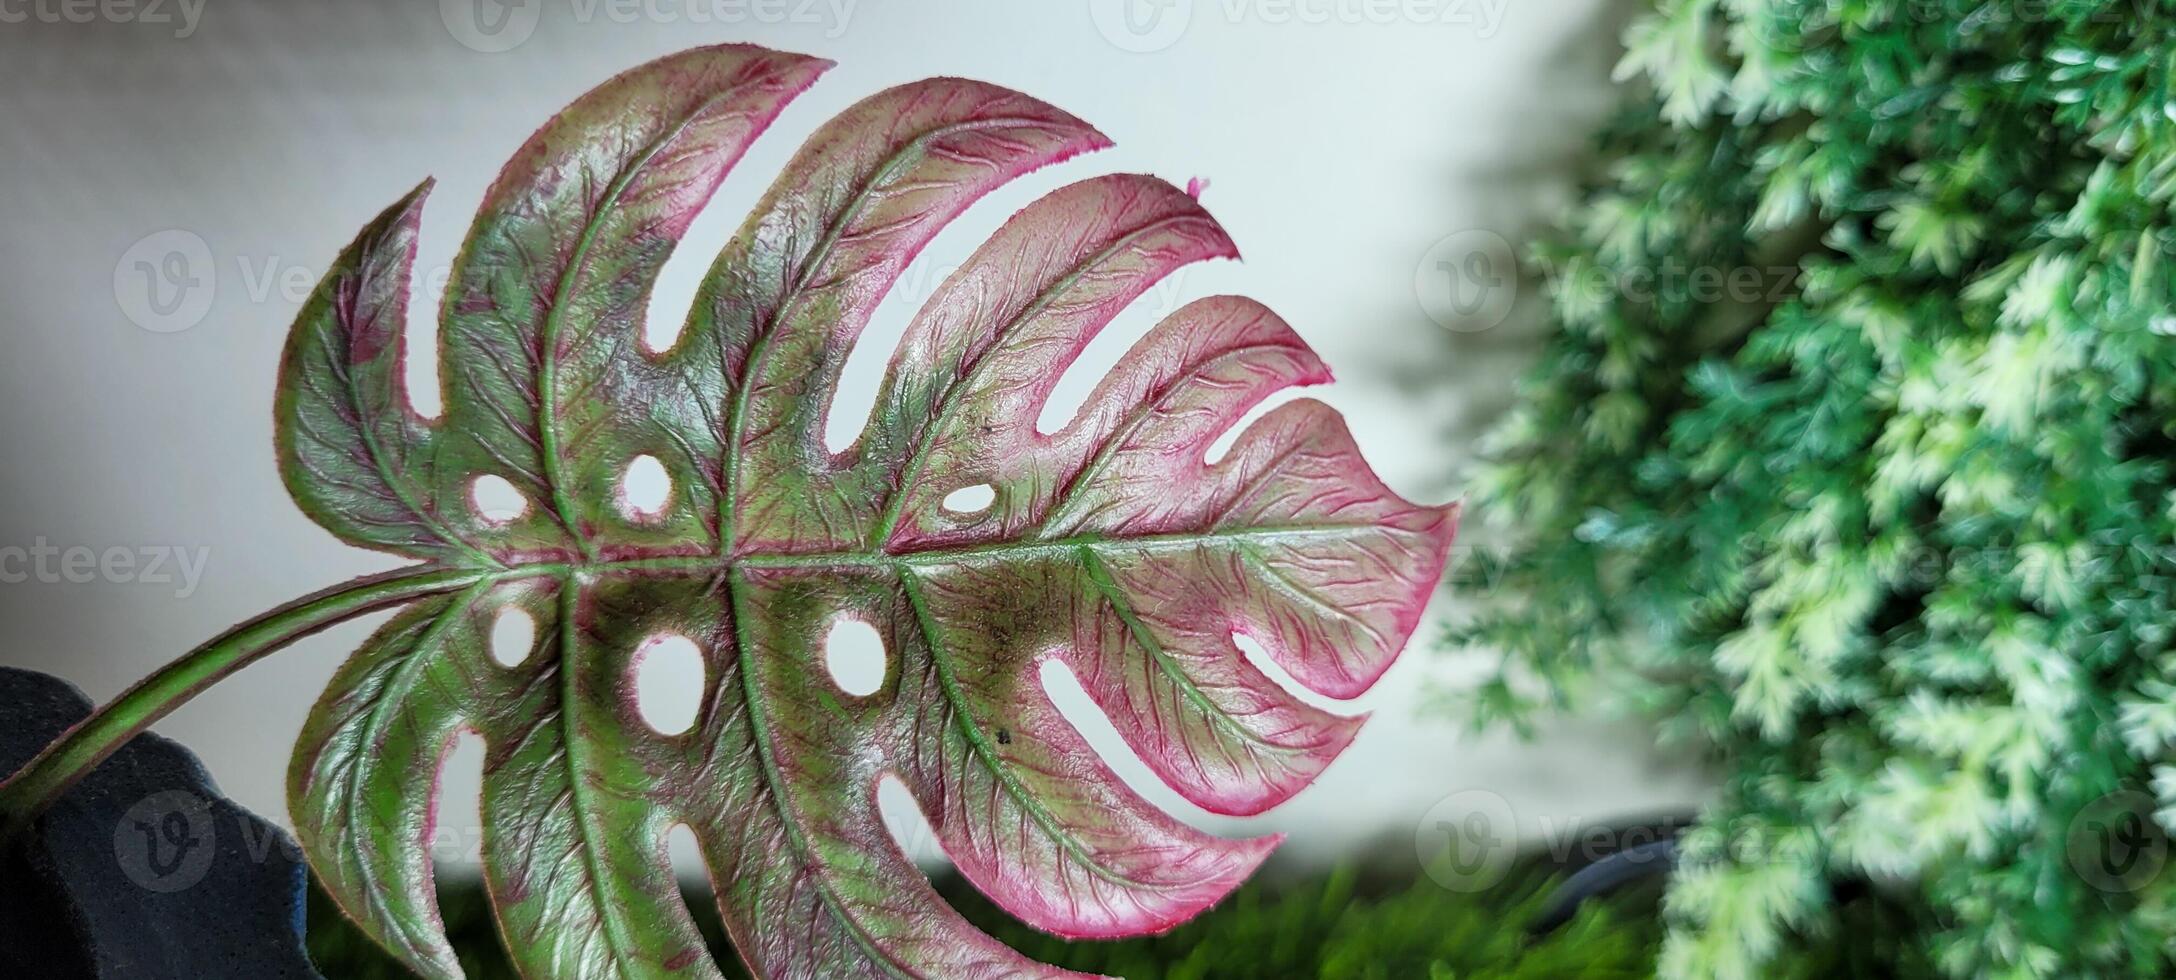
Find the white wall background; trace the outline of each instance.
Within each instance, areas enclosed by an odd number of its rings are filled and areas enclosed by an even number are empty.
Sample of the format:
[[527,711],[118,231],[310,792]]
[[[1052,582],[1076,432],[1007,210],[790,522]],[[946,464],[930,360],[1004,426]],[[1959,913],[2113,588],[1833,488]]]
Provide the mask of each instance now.
[[[444,268],[501,160],[552,112],[610,74],[682,47],[737,39],[827,56],[840,65],[788,110],[740,166],[666,271],[655,309],[677,323],[701,272],[775,171],[820,120],[881,87],[935,74],[967,75],[1024,90],[1084,117],[1119,146],[1046,170],[993,195],[950,228],[907,274],[905,292],[924,293],[1008,215],[1040,193],[1089,175],[1123,170],[1211,180],[1206,199],[1248,258],[1189,270],[1112,328],[1124,341],[1183,300],[1225,291],[1254,295],[1281,312],[1339,370],[1340,384],[1314,394],[1345,410],[1368,457],[1397,491],[1425,502],[1451,499],[1464,450],[1501,407],[1532,349],[1531,303],[1495,329],[1444,330],[1423,313],[1415,272],[1473,241],[1520,240],[1566,196],[1588,137],[1608,110],[1616,25],[1598,0],[1127,0],[1133,12],[1092,0],[942,2],[682,0],[529,0],[498,35],[478,34],[468,0],[410,4],[193,0],[93,8],[87,24],[59,0],[0,1],[0,548],[180,549],[206,560],[197,583],[136,581],[143,572],[13,576],[0,587],[0,662],[60,674],[100,700],[226,626],[304,592],[396,563],[337,543],[287,501],[271,454],[271,395],[284,329],[324,266],[362,223],[425,175],[436,175],[418,269]],[[1121,771],[1153,798],[1224,832],[1289,831],[1291,856],[1318,860],[1388,836],[1405,854],[1433,804],[1511,814],[1528,836],[1575,820],[1644,813],[1700,799],[1704,783],[1690,768],[1661,762],[1638,729],[1565,722],[1532,744],[1472,735],[1419,709],[1430,675],[1454,679],[1460,665],[1433,650],[1434,624],[1363,706],[1376,720],[1318,786],[1256,822],[1210,821],[1158,785],[1137,760],[1120,758]],[[283,820],[282,782],[291,741],[330,672],[375,623],[357,623],[308,640],[209,692],[158,727],[198,750],[232,797]],[[171,229],[201,238],[205,250],[172,281],[198,283],[175,314],[152,311],[135,259],[164,257]],[[421,295],[413,312],[417,391],[436,402],[429,348],[437,297]],[[456,759],[452,800],[472,800],[475,758]],[[909,304],[890,303],[871,334],[897,336]],[[1116,359],[1124,344],[1101,343],[1089,356]],[[444,820],[473,823],[456,802]]]

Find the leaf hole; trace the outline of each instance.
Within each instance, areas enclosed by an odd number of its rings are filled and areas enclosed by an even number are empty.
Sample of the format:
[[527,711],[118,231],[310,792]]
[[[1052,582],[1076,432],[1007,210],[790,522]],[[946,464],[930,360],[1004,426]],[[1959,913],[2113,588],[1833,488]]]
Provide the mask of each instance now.
[[[703,890],[708,891],[707,865],[697,833],[686,822],[675,822],[666,830],[664,844],[667,859],[677,878],[683,883],[683,889],[688,890],[688,885],[695,885]],[[706,899],[712,896],[702,895]]]
[[[1156,807],[1198,826],[1210,814],[1184,798],[1148,766],[1132,742],[1119,729],[1065,660],[1055,656],[1042,660],[1037,676],[1045,699],[1126,787]],[[1027,736],[1016,728],[1008,732],[1013,743],[1023,742]]]
[[909,262],[897,281],[877,305],[841,365],[839,379],[825,406],[823,435],[825,448],[833,453],[843,452],[861,438],[874,416],[889,367],[918,308],[952,270],[937,268],[937,259],[926,250]]
[[942,501],[942,508],[953,515],[972,515],[981,513],[989,509],[995,501],[995,489],[991,484],[983,483],[957,489],[948,494]]
[[842,617],[833,623],[824,640],[825,665],[835,685],[846,694],[865,698],[881,689],[887,673],[887,653],[881,636],[871,624],[855,617]]
[[824,417],[824,444],[831,453],[843,452],[861,438],[878,409],[886,373],[899,352],[909,326],[927,307],[939,315],[940,293],[957,310],[984,309],[997,285],[985,279],[964,281],[956,292],[946,292],[945,287],[981,246],[1023,208],[1052,191],[1098,169],[1085,154],[1017,177],[991,190],[950,221],[903,268],[896,282],[885,292],[849,352]]
[[631,667],[636,706],[643,721],[661,735],[676,735],[686,732],[693,726],[704,698],[704,664],[701,651],[692,640],[678,634],[664,633],[645,640],[634,652]]
[[482,798],[483,774],[489,754],[485,740],[474,728],[460,727],[443,747],[435,777],[436,805],[427,810],[429,822],[426,841],[432,867],[456,869],[454,874],[436,876],[440,882],[459,879],[461,869],[478,869],[482,863]]
[[632,520],[647,520],[661,515],[669,504],[673,488],[673,481],[662,462],[650,455],[639,455],[630,461],[622,476],[619,497],[624,515]]
[[1313,707],[1339,713],[1353,710],[1353,704],[1318,692],[1292,675],[1263,644],[1244,631],[1234,630],[1230,635],[1234,644],[1249,664],[1294,698]]
[[[732,245],[741,228],[772,183],[772,178],[790,161],[799,144],[794,140],[758,139],[748,146],[739,164],[728,169],[714,191],[688,223],[660,269],[647,299],[642,334],[642,348],[651,353],[672,349],[685,340],[686,327],[709,272],[723,250]],[[772,126],[773,131],[805,131],[788,120],[800,114],[812,125],[824,117],[806,115],[813,107],[794,100]]]
[[1225,458],[1241,436],[1258,420],[1280,407],[1298,399],[1308,396],[1308,392],[1300,388],[1287,388],[1271,394],[1247,410],[1209,444],[1204,454],[1203,461],[1205,465],[1215,465]]
[[534,647],[537,630],[534,618],[527,611],[515,606],[507,606],[500,609],[494,618],[489,645],[492,659],[503,666],[514,667],[525,661]]
[[1162,318],[1176,310],[1188,269],[1179,270],[1149,286],[1146,292],[1129,302],[1103,329],[1096,333],[1064,368],[1038,411],[1035,431],[1046,436],[1060,432],[1074,424],[1099,385],[1130,358],[1136,346]]
[[933,827],[910,789],[895,776],[887,774],[879,778],[875,793],[877,807],[882,822],[903,854],[926,872],[946,870],[951,863]]
[[521,517],[528,510],[528,500],[506,479],[493,475],[483,475],[475,478],[470,484],[469,497],[472,509],[479,518],[492,525],[505,525]]
[[411,408],[425,419],[436,420],[443,418],[443,389],[440,382],[440,311],[450,284],[455,245],[463,236],[457,228],[464,227],[473,215],[460,215],[457,208],[435,206],[424,209],[408,291],[409,307],[407,322],[399,328],[405,340],[405,355],[400,358],[402,378]]

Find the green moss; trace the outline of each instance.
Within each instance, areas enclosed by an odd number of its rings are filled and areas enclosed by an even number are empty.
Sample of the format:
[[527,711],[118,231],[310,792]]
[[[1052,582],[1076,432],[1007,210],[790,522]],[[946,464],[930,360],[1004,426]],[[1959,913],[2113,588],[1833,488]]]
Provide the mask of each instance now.
[[[1020,926],[955,880],[939,887],[967,917],[1034,958],[1078,970],[1140,980],[1252,980],[1319,977],[1358,980],[1512,980],[1607,980],[1650,976],[1660,931],[1651,894],[1589,903],[1574,920],[1544,938],[1530,940],[1523,929],[1545,897],[1543,877],[1523,872],[1489,892],[1463,895],[1428,882],[1382,885],[1345,870],[1320,878],[1249,884],[1203,916],[1163,936],[1116,942],[1066,942]],[[354,929],[320,893],[313,891],[309,948],[323,973],[346,980],[394,980],[411,976]],[[471,980],[513,980],[516,976],[501,955],[485,898],[474,884],[447,884],[439,892],[447,930]],[[689,895],[689,903],[731,977],[741,977],[704,896]]]
[[1541,882],[1537,876],[1478,895],[1452,892],[1426,881],[1374,895],[1351,872],[1342,873],[1283,885],[1248,885],[1219,907],[1165,936],[1119,943],[1071,944],[1000,922],[994,911],[961,903],[977,921],[1033,957],[1077,970],[1143,980],[1252,980],[1263,977],[1384,979],[1395,978],[1609,978],[1650,976],[1657,929],[1650,915],[1599,905],[1545,938],[1530,942],[1522,926],[1536,913]]

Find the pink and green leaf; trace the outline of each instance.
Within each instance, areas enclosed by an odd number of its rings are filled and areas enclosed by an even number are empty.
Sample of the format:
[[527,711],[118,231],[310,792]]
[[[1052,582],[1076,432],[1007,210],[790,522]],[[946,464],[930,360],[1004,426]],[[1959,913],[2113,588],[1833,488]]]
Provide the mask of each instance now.
[[[1152,770],[1190,801],[1216,813],[1257,814],[1292,797],[1339,755],[1361,723],[1298,698],[1240,649],[1245,635],[1299,684],[1338,698],[1366,691],[1398,655],[1443,567],[1457,511],[1406,503],[1375,480],[1334,411],[1304,399],[1268,412],[1213,462],[1208,448],[1271,394],[1329,380],[1328,370],[1287,324],[1252,300],[1214,296],[1178,310],[1148,334],[1058,432],[1036,427],[1059,378],[1116,314],[1175,269],[1237,251],[1193,196],[1149,176],[1098,177],[1057,190],[1016,215],[924,304],[894,353],[863,435],[843,453],[826,449],[823,432],[848,353],[909,262],[954,216],[1013,177],[1106,144],[1087,124],[1031,98],[981,83],[939,78],[878,93],[820,128],[709,270],[685,328],[665,351],[645,348],[641,318],[661,265],[730,166],[825,63],[746,46],[691,50],[626,73],[579,100],[531,139],[488,193],[443,303],[444,418],[417,417],[400,385],[406,297],[424,188],[365,227],[297,321],[281,376],[281,469],[303,509],[343,540],[472,573],[472,585],[421,597],[372,637],[332,682],[299,743],[290,780],[293,813],[306,851],[332,894],[375,938],[425,977],[461,975],[433,908],[430,853],[440,764],[463,730],[483,738],[484,875],[508,946],[528,977],[715,977],[665,854],[669,830],[692,830],[737,950],[762,977],[1061,977],[977,931],[940,899],[885,827],[876,790],[888,778],[906,787],[960,872],[1018,918],[1063,937],[1114,937],[1169,929],[1224,897],[1277,842],[1212,837],[1151,806],[1114,774],[1050,698],[1044,671],[1067,668]],[[702,706],[688,732],[664,735],[643,721],[630,680],[645,643],[669,632],[703,652]],[[825,669],[825,637],[846,617],[875,626],[887,650],[883,683],[866,696],[842,691]],[[673,490],[660,514],[633,513],[617,492],[627,466],[644,455],[663,463]],[[485,521],[469,503],[470,485],[486,475],[508,480],[531,505],[513,522]],[[537,623],[535,646],[510,667],[488,649],[493,618],[509,607]],[[963,513],[947,499],[986,486],[991,503]]]

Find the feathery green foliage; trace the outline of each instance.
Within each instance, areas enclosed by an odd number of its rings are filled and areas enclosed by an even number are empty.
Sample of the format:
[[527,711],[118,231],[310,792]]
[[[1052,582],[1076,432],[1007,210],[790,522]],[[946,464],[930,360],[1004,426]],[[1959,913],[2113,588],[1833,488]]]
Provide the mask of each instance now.
[[2176,2],[1659,0],[1630,27],[1621,74],[1652,86],[1604,141],[1610,167],[1570,219],[1566,241],[1542,248],[1557,328],[1475,483],[1476,512],[1508,524],[1500,546],[1465,564],[1463,591],[1492,590],[1496,600],[1452,637],[1457,648],[1501,653],[1502,670],[1463,706],[1485,723],[1527,724],[1546,705],[1605,704],[1652,719],[1671,737],[1711,750],[1726,774],[1722,798],[1691,837],[1667,900],[1666,976],[1752,977],[1834,940],[1837,887],[1871,883],[1914,909],[1911,951],[1958,977],[2165,976],[2176,970],[2176,875],[2161,870],[2176,821],[2176,584],[2170,558],[2176,535],[2176,290],[2170,208],[2176,173]]

